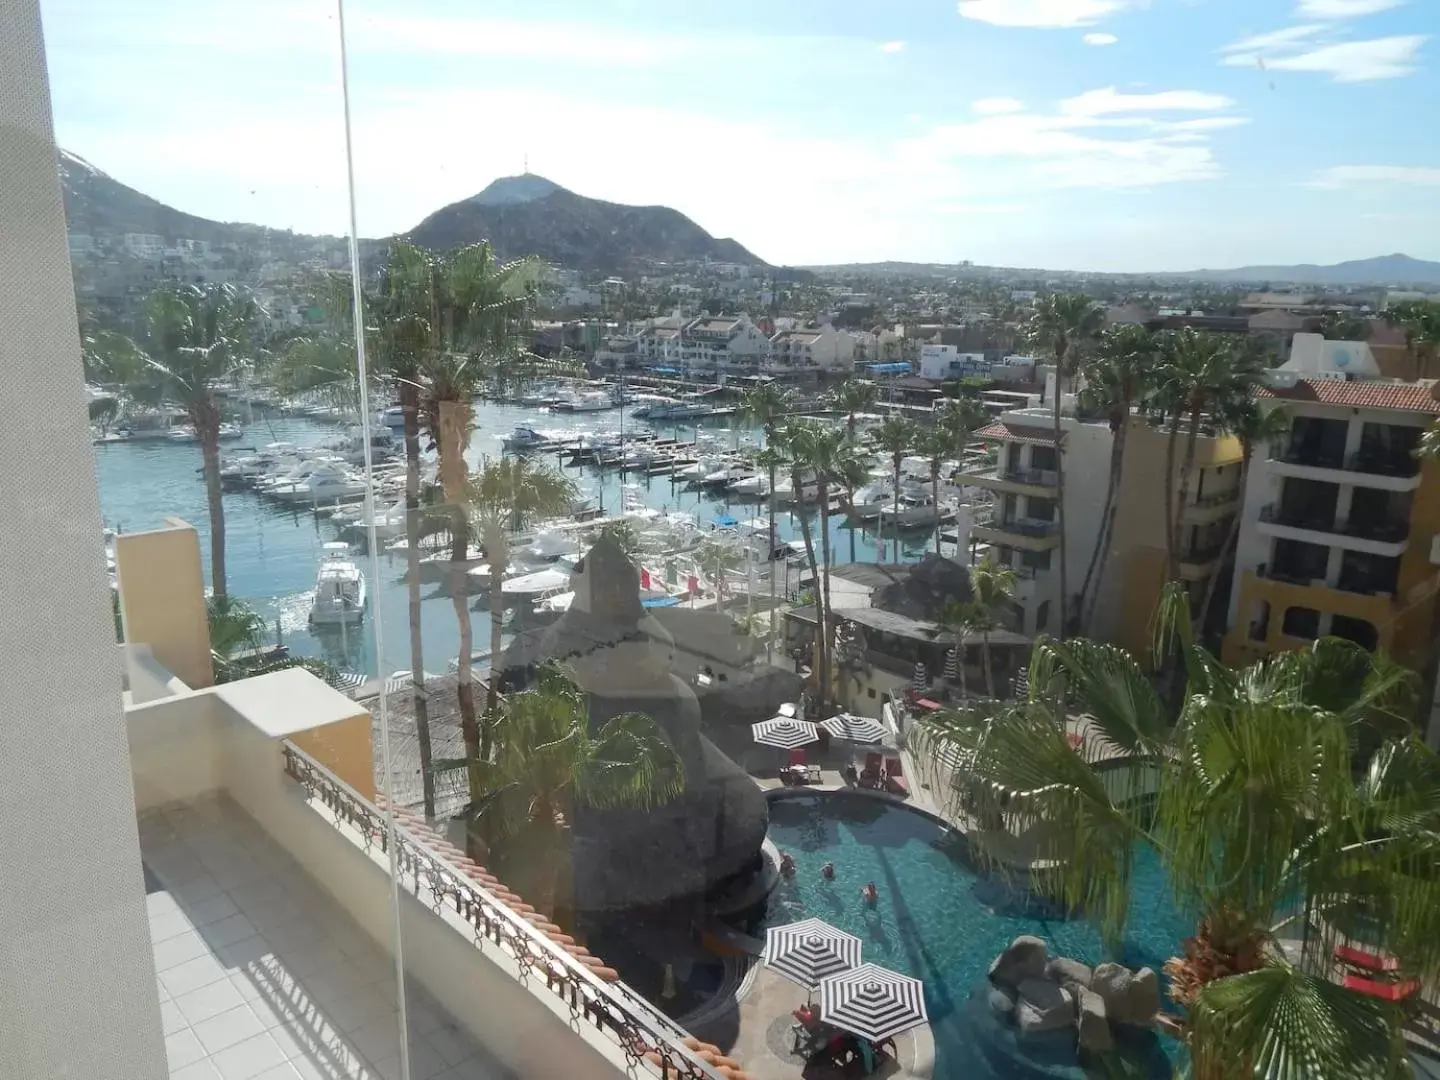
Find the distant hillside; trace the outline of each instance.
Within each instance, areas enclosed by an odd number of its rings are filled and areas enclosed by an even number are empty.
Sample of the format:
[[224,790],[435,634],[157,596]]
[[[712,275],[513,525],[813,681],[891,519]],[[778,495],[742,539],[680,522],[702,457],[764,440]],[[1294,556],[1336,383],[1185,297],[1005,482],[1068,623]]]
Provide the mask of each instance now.
[[733,239],[716,239],[689,218],[669,207],[624,205],[583,197],[534,174],[498,179],[477,195],[435,211],[406,235],[423,246],[443,249],[487,239],[504,258],[533,254],[553,264],[582,270],[611,271],[642,260],[669,262],[709,260],[764,266],[763,262]]
[[1251,266],[1225,270],[1209,269],[1163,276],[1213,281],[1297,283],[1322,286],[1363,285],[1384,286],[1440,285],[1440,262],[1424,261],[1402,254],[1384,256],[1329,265]]

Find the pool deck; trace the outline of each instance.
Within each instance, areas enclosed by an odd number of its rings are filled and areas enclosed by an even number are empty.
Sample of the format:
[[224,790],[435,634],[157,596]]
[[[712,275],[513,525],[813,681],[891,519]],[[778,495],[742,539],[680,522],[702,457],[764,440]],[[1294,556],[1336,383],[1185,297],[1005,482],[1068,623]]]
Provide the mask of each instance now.
[[[806,1058],[791,1052],[793,1011],[806,1003],[806,992],[799,986],[762,965],[749,992],[739,1003],[738,1034],[730,1051],[750,1071],[769,1080],[802,1076],[807,1080],[836,1080],[861,1075],[855,1064],[845,1068],[807,1062]],[[934,1064],[934,1041],[928,1024],[896,1038],[897,1056],[886,1055],[871,1077],[896,1079],[931,1080]]]

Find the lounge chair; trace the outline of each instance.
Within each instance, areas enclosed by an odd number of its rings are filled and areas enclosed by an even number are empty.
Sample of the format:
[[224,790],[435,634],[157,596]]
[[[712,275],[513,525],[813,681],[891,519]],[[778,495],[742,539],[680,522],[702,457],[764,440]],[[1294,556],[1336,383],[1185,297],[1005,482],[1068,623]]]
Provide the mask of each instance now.
[[1399,1003],[1406,1000],[1420,990],[1420,980],[1414,979],[1400,981],[1390,980],[1376,980],[1357,975],[1346,975],[1343,982],[1344,988],[1389,1002]]
[[1334,958],[1340,964],[1372,973],[1389,973],[1398,970],[1399,964],[1396,958],[1377,954],[1373,952],[1345,945],[1337,945],[1334,949]]
[[902,760],[898,756],[884,758],[885,787],[890,793],[908,797],[908,784],[904,778]]
[[790,750],[786,770],[796,783],[805,784],[814,782],[818,783],[821,777],[819,767],[808,763],[805,750],[800,748]]
[[859,775],[858,782],[860,787],[878,788],[882,782],[882,756],[878,753],[866,753],[865,758],[865,763]]

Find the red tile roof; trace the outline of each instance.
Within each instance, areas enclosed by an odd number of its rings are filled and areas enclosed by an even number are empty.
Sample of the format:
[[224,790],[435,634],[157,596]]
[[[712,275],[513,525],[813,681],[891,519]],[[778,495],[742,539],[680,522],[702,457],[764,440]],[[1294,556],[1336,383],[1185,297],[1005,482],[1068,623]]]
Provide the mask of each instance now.
[[979,439],[992,439],[1039,445],[1053,446],[1055,442],[1053,430],[1037,427],[1014,425],[1008,425],[1002,422],[994,422],[975,432],[973,437]]
[[1389,409],[1430,414],[1440,414],[1440,403],[1434,396],[1434,384],[1430,382],[1404,382],[1384,380],[1347,381],[1322,379],[1318,380],[1299,380],[1294,387],[1260,387],[1257,396],[1300,402],[1313,402],[1344,407]]

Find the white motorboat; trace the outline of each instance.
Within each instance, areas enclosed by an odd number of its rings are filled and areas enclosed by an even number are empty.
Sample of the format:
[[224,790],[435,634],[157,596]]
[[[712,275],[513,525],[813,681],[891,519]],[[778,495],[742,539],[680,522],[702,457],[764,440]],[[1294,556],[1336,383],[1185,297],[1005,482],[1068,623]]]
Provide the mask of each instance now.
[[332,521],[343,528],[353,529],[367,534],[372,524],[378,541],[387,541],[404,535],[406,527],[406,510],[405,503],[402,499],[388,506],[376,509],[373,518],[367,517],[363,506],[343,508],[332,514]]
[[548,444],[549,439],[542,435],[533,428],[527,425],[517,425],[513,432],[502,440],[502,444],[506,449],[517,450],[523,450],[540,448]]
[[764,497],[769,495],[769,481],[766,475],[757,473],[748,476],[744,476],[730,483],[729,490],[740,496],[753,497]]
[[774,494],[777,502],[783,504],[792,504],[798,501],[806,503],[814,502],[819,497],[819,485],[812,481],[803,481],[797,498],[796,491],[793,484],[793,477],[784,476],[778,478],[774,490]]
[[341,463],[327,462],[316,466],[305,479],[271,486],[265,491],[280,501],[288,503],[316,503],[334,501],[344,501],[363,497],[367,489],[365,481],[354,474]]
[[552,407],[555,411],[576,413],[604,411],[614,407],[614,403],[609,395],[599,391],[585,391],[560,399]]
[[677,468],[673,473],[674,480],[685,482],[698,482],[725,464],[724,459],[714,456],[702,456],[699,460],[691,464]]
[[322,557],[308,621],[317,625],[343,625],[363,621],[366,601],[366,581],[359,567],[351,558],[349,545],[342,542],[333,542],[322,545]]
[[898,513],[893,505],[882,508],[879,514],[879,523],[881,528],[913,528],[936,525],[949,508],[943,504],[937,504],[928,493],[904,492],[899,501]]
[[753,467],[743,463],[727,463],[718,469],[703,477],[700,483],[706,487],[716,487],[727,488],[738,481],[756,475]]
[[856,490],[854,498],[854,519],[863,521],[878,518],[882,509],[894,506],[894,486],[889,480],[873,482]]
[[381,413],[379,418],[382,425],[388,428],[402,429],[404,425],[404,410],[397,405],[386,409]]
[[537,535],[529,545],[515,553],[516,561],[530,565],[541,566],[554,563],[566,555],[576,551],[576,542],[574,537],[552,532],[542,532]]

